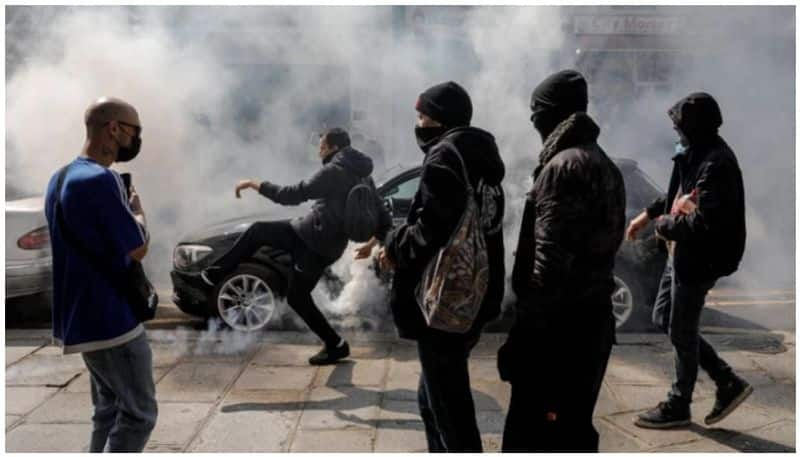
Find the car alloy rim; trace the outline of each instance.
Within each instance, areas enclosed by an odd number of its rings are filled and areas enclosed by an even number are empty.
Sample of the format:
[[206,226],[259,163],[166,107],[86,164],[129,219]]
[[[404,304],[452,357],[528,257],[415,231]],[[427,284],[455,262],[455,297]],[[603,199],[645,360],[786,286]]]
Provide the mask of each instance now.
[[620,328],[630,317],[633,311],[634,304],[633,301],[633,296],[630,289],[626,283],[616,276],[614,276],[615,285],[615,289],[612,295],[612,306],[617,328]]
[[259,277],[248,274],[238,274],[225,281],[221,287],[217,299],[217,305],[220,316],[226,324],[237,330],[248,331],[253,331],[263,328],[271,317],[275,309],[275,297],[270,287]]

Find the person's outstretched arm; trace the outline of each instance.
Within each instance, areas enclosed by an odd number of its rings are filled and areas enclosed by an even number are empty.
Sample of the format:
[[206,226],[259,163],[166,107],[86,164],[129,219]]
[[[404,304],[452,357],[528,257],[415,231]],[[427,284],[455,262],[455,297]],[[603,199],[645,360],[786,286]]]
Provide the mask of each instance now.
[[329,194],[334,188],[333,175],[330,169],[323,168],[310,178],[293,185],[281,186],[265,181],[259,183],[253,179],[240,181],[236,187],[236,197],[240,199],[240,191],[250,188],[257,191],[265,197],[281,205],[298,205],[306,201],[322,198]]

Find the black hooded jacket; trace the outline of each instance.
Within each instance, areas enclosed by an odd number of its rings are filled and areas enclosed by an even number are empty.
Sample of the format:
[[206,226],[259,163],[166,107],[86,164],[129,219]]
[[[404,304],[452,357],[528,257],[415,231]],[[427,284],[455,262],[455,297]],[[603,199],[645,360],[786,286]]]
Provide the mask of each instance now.
[[[370,175],[373,169],[372,159],[351,147],[344,147],[332,156],[314,176],[297,184],[288,186],[280,186],[267,182],[261,184],[259,191],[262,195],[277,203],[284,205],[297,205],[309,200],[315,200],[310,213],[303,217],[292,220],[291,224],[294,230],[307,246],[324,258],[334,261],[342,255],[348,243],[348,238],[343,228],[345,208],[348,193],[354,185]],[[380,217],[377,238],[383,240],[392,224],[391,216],[380,199],[375,198]]]
[[505,200],[501,182],[506,172],[493,136],[488,132],[472,127],[457,127],[422,146],[425,156],[419,188],[414,197],[406,223],[387,234],[385,246],[389,257],[396,265],[392,290],[391,307],[400,337],[415,339],[425,336],[437,338],[461,338],[466,336],[428,328],[415,297],[415,291],[425,267],[439,249],[447,243],[460,219],[465,207],[465,186],[461,164],[456,154],[460,154],[466,166],[469,178],[482,212],[481,217],[488,249],[490,274],[488,290],[475,323],[467,334],[467,338],[480,332],[484,324],[498,316],[504,293],[505,274],[503,233],[502,226]]
[[[690,95],[677,103],[669,112],[675,126],[689,139],[689,146],[686,151],[673,157],[674,164],[667,195],[656,200],[647,210],[648,216],[656,220],[656,232],[664,238],[676,242],[673,261],[676,277],[685,282],[695,282],[717,279],[735,272],[743,255],[746,239],[744,189],[742,174],[733,151],[717,133],[721,118],[717,104],[709,94],[700,93]],[[681,196],[697,190],[697,208],[692,214],[672,216],[669,211],[680,189]]]
[[[519,323],[524,326],[527,320],[546,322],[559,322],[563,316],[572,321],[576,311],[586,319],[590,316],[611,316],[610,296],[614,288],[613,270],[616,253],[623,239],[625,219],[625,190],[622,174],[597,143],[600,129],[588,115],[578,111],[559,124],[547,138],[540,156],[540,162],[534,173],[534,184],[526,203],[512,277],[512,286],[518,298],[517,317]],[[584,310],[584,306],[598,307],[600,299],[607,301],[607,307]]]

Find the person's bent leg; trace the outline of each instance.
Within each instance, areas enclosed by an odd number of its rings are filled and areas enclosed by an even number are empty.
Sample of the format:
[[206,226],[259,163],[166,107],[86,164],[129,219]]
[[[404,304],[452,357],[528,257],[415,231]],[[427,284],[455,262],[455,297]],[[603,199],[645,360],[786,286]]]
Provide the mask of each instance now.
[[710,377],[718,387],[727,385],[735,376],[731,367],[720,357],[707,340],[700,335],[699,338],[699,359],[700,367],[709,374]]
[[451,341],[444,342],[424,336],[417,342],[422,368],[425,373],[425,383],[428,399],[443,446],[448,452],[482,452],[482,444],[476,418],[469,378],[468,365],[469,349],[466,342]]
[[91,395],[94,411],[92,418],[93,427],[89,450],[91,452],[104,452],[109,434],[116,421],[118,410],[116,405],[117,398],[113,391],[105,384],[103,378],[97,373],[109,370],[106,364],[107,359],[105,350],[82,353],[82,356],[89,371]]
[[[659,284],[659,288],[653,311],[653,323],[660,329],[669,336],[675,351],[675,382],[671,392],[667,396],[667,401],[661,403],[639,415],[634,424],[642,428],[659,429],[664,429],[684,426],[690,424],[690,412],[689,403],[675,394],[681,391],[677,386],[684,386],[687,373],[682,367],[681,361],[686,362],[686,353],[695,354],[694,380],[696,377],[697,351],[690,348],[692,342],[686,340],[681,333],[688,325],[684,322],[678,322],[673,329],[675,315],[675,307],[682,306],[676,302],[673,260],[669,258]],[[698,338],[694,338],[695,348]],[[691,332],[689,332],[689,340],[691,340]],[[681,380],[680,384],[677,380]]]
[[114,353],[117,372],[112,377],[118,395],[120,412],[115,425],[112,429],[109,436],[108,447],[111,452],[126,451],[141,452],[144,448],[156,423],[158,411],[155,395],[152,364],[152,353],[144,333],[125,345],[113,349],[120,349]]
[[336,347],[342,340],[319,309],[312,298],[311,293],[321,276],[324,266],[318,265],[299,265],[295,262],[289,281],[287,297],[288,304],[323,342],[329,348]]
[[278,249],[282,249],[290,252],[293,247],[295,234],[289,222],[285,221],[275,222],[257,222],[252,224],[239,238],[230,250],[212,264],[212,270],[214,274],[214,279],[219,280],[239,266],[241,262],[252,256],[260,249],[265,246],[270,246]]

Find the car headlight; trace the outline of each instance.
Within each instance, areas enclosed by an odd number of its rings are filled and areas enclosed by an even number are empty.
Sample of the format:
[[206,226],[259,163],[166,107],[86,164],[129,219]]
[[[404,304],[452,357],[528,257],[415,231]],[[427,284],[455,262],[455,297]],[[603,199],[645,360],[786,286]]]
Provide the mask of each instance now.
[[186,245],[180,245],[175,248],[173,258],[173,263],[176,269],[184,269],[196,263],[210,254],[213,250],[212,248],[202,245],[192,245],[188,244]]

